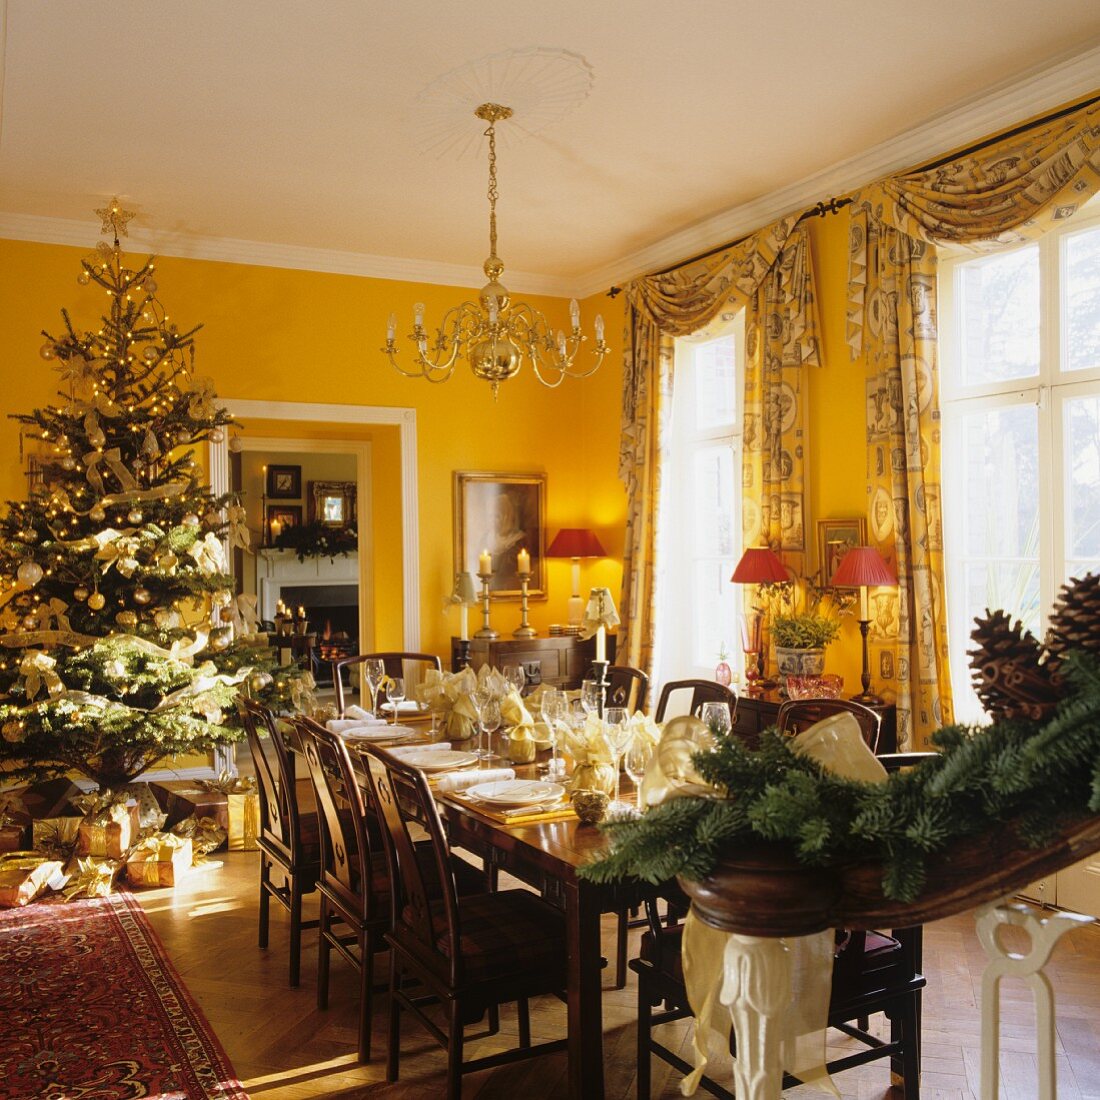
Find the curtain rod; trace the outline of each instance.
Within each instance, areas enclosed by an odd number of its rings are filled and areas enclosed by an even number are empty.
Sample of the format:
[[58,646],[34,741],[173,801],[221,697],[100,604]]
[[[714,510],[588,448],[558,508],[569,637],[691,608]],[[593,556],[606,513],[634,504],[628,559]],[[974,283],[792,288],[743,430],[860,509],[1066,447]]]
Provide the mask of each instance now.
[[[906,170],[906,173],[928,171],[941,167],[955,160],[981,151],[993,145],[1054,121],[1100,102],[1100,93],[1089,98],[981,140],[959,151],[951,153],[930,162]],[[647,277],[664,275],[690,264],[707,258],[743,242],[752,234],[747,234],[655,272],[651,272]],[[833,197],[806,210],[797,220],[796,225],[813,217],[822,217],[829,213],[837,213],[852,202],[851,198],[841,198]],[[622,291],[622,287],[612,286],[606,294],[613,299]]]

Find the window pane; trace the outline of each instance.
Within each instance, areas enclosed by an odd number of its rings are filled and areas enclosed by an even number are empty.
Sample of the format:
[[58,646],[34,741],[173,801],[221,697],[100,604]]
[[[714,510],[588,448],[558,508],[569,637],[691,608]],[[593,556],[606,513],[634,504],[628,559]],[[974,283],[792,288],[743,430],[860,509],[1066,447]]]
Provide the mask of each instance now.
[[695,619],[693,664],[705,668],[717,666],[720,649],[724,648],[732,655],[738,648],[734,641],[737,628],[736,590],[729,579],[736,564],[732,557],[717,560],[699,560],[695,562],[692,597]]
[[1065,366],[1068,371],[1100,367],[1100,227],[1068,236],[1064,241],[1065,253]]
[[698,556],[727,556],[733,553],[734,521],[734,496],[733,451],[729,443],[700,447],[695,453],[693,485],[688,490],[693,496],[693,553]]
[[960,266],[960,294],[962,386],[977,385],[1034,376],[1039,370],[1040,338],[1039,249],[1035,244],[1006,254],[991,256]]
[[710,430],[721,427],[732,427],[734,422],[736,389],[735,384],[735,348],[733,336],[699,345],[694,351],[696,426],[698,430]]
[[1100,565],[1100,395],[1092,395],[1067,400],[1064,405],[1066,498],[1065,505],[1067,576],[1080,575]]

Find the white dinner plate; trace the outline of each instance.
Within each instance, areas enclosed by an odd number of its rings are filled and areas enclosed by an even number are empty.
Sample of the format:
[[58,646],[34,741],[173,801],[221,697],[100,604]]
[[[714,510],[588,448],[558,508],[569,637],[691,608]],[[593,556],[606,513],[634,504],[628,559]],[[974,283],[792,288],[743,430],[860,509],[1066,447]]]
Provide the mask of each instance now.
[[439,750],[426,749],[403,753],[400,761],[426,772],[439,771],[462,768],[477,763],[477,758],[473,753],[453,750]]
[[412,737],[421,737],[420,733],[406,726],[398,725],[372,725],[343,732],[339,736],[348,741],[390,741]]
[[564,795],[566,789],[560,784],[545,781],[523,780],[502,780],[477,785],[468,789],[466,793],[473,798],[495,805],[508,806],[523,806],[556,801]]

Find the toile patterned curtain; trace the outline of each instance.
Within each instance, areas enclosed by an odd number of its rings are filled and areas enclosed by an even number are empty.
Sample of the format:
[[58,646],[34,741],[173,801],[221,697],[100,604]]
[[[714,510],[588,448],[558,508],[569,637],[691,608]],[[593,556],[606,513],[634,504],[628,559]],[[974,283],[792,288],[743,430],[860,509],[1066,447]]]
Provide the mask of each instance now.
[[820,366],[819,333],[808,233],[800,226],[793,231],[777,261],[766,273],[750,300],[746,343],[747,355],[743,420],[742,476],[743,500],[743,538],[745,547],[767,545],[780,554],[784,562],[800,576],[806,573],[806,532],[808,524],[804,503],[805,408],[802,393],[802,372],[804,365]]
[[884,179],[854,196],[850,209],[848,340],[854,359],[864,356],[867,371],[868,522],[871,540],[896,565],[899,589],[873,593],[871,647],[875,675],[897,695],[899,749],[924,748],[931,732],[952,718],[948,668],[940,491],[940,437],[936,299],[936,243],[962,243],[980,249],[1037,237],[1052,223],[1070,217],[1100,188],[1100,103],[937,167]]
[[[698,331],[724,310],[749,305],[766,335],[758,344],[781,366],[765,371],[761,360],[756,392],[761,405],[758,426],[764,432],[764,406],[783,410],[780,420],[802,426],[800,387],[791,388],[789,371],[795,357],[816,362],[816,320],[808,239],[793,215],[771,224],[713,256],[686,264],[669,273],[639,278],[625,288],[628,304],[624,336],[624,363],[619,472],[628,496],[618,661],[652,674],[654,663],[657,526],[672,388],[674,338]],[[770,482],[778,493],[777,523],[783,514],[805,523],[801,471],[801,443],[789,432],[779,432],[779,453],[769,465]],[[762,454],[756,465],[762,470],[745,496],[755,493],[757,519],[765,512]],[[786,460],[798,464],[797,493],[779,485]],[[781,270],[769,291],[760,290],[776,268]],[[807,340],[815,345],[812,359],[808,357]],[[784,493],[791,497],[784,514]]]

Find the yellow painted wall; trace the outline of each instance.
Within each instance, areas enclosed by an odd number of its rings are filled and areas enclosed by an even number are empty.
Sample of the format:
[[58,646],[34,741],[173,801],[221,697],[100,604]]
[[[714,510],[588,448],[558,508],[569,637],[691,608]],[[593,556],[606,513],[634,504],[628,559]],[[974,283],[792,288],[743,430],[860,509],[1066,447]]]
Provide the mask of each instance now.
[[[545,471],[548,476],[547,518],[550,535],[560,526],[593,523],[611,554],[621,554],[623,501],[614,466],[618,433],[619,321],[610,321],[607,336],[614,349],[605,368],[589,379],[546,390],[527,371],[504,385],[498,401],[460,365],[450,382],[439,386],[399,376],[380,353],[388,312],[396,311],[403,331],[410,325],[414,301],[426,303],[428,323],[438,322],[447,307],[472,295],[468,290],[348,276],[168,257],[158,263],[159,294],[180,327],[205,323],[197,339],[197,370],[212,377],[223,397],[410,407],[416,410],[419,447],[421,645],[427,651],[449,654],[449,636],[457,630],[457,610],[444,615],[440,607],[452,584],[452,471]],[[0,367],[4,413],[25,411],[54,399],[57,376],[38,355],[42,329],[58,331],[60,307],[69,307],[78,325],[90,326],[99,307],[96,291],[75,284],[83,249],[0,240]],[[323,425],[290,433],[286,425],[250,424],[256,433],[347,439],[364,432],[373,442],[375,543],[376,644],[397,648],[401,643],[401,581],[399,448],[397,428]],[[0,423],[0,501],[23,498],[26,487],[18,452],[18,426],[5,417]],[[531,603],[531,622],[539,630],[563,619],[569,587],[568,563],[550,563],[549,600]],[[585,572],[584,583],[607,583],[618,593],[619,565],[610,559]],[[555,328],[567,324],[566,301],[522,295],[544,311]],[[494,603],[494,625],[506,635],[519,624],[518,604]],[[605,298],[584,309],[586,327],[610,302]]]

